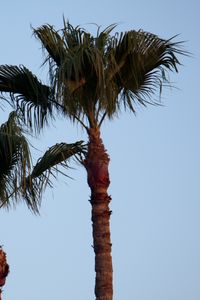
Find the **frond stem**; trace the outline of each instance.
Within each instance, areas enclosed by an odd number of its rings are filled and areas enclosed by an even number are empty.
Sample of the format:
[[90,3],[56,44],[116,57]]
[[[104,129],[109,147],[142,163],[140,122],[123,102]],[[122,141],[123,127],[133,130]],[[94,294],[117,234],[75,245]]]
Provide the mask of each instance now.
[[[88,128],[76,115],[75,115],[73,116],[86,130],[87,132]],[[65,107],[56,101],[55,100],[51,100],[55,105],[61,108],[62,108],[63,111],[65,111]]]
[[86,130],[87,132],[88,128],[76,115],[75,115],[73,116]]
[[[14,191],[8,196],[8,200],[11,196],[12,198],[13,193],[14,195],[16,191],[20,189],[20,187],[18,186],[15,191]],[[0,208],[1,209],[4,205],[5,203],[6,205],[7,200],[5,200],[1,203]]]
[[0,206],[0,210],[2,208],[7,201],[5,199]]
[[100,128],[107,114],[107,112],[104,112],[104,113],[99,123],[98,127]]

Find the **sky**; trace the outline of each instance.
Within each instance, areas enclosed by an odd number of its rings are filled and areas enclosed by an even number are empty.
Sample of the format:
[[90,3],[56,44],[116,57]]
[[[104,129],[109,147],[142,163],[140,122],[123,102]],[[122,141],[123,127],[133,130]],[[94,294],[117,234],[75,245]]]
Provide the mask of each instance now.
[[[63,14],[74,26],[79,25],[94,33],[96,29],[94,23],[104,27],[117,22],[117,31],[135,30],[142,29],[153,33],[163,38],[169,38],[178,34],[177,40],[185,41],[184,48],[191,53],[191,57],[179,57],[182,64],[179,69],[179,73],[170,75],[172,85],[176,88],[164,89],[162,98],[163,106],[143,108],[138,107],[137,114],[123,113],[111,122],[106,122],[102,128],[102,137],[111,159],[110,164],[111,185],[109,189],[112,199],[111,233],[114,276],[114,300],[200,300],[200,220],[199,216],[200,208],[200,117],[199,87],[200,51],[199,17],[200,5],[198,0],[183,1],[179,0],[130,0],[72,1],[62,0],[52,1],[42,0],[26,1],[22,0],[14,1],[8,0],[1,3],[0,20],[0,64],[24,65],[45,82],[47,78],[46,71],[41,68],[43,57],[40,44],[32,34],[32,29],[47,23],[54,25],[57,29],[62,28],[62,20]],[[43,198],[40,216],[33,215],[22,202],[10,211],[0,209],[0,244],[4,245],[10,267],[10,272],[3,293],[3,300],[42,299],[77,300],[94,299],[94,255],[92,247],[90,195],[84,169],[77,165],[73,165],[74,169],[68,173],[74,180],[59,177],[53,190],[47,190]],[[49,147],[58,142],[72,142],[87,138],[82,129],[63,120],[58,120],[33,143],[39,150],[34,152],[35,160]],[[0,110],[0,124],[7,119],[9,110]]]

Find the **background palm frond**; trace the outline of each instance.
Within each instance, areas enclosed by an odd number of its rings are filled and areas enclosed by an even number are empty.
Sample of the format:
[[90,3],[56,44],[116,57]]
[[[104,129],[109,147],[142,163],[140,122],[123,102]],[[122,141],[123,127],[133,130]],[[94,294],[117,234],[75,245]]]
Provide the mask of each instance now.
[[10,103],[20,114],[23,118],[24,122],[30,127],[35,126],[35,129],[39,130],[47,121],[49,116],[52,115],[52,108],[53,104],[52,99],[52,92],[50,88],[39,81],[36,76],[31,73],[25,66],[20,66],[0,65],[0,94],[9,93],[11,98],[6,98]]
[[[31,161],[29,149],[27,141],[24,136],[22,130],[18,124],[15,112],[12,112],[9,117],[8,121],[0,126],[0,132],[0,205],[8,207],[19,199],[25,188],[25,184],[26,176],[29,174],[31,166]],[[31,203],[28,203],[28,206],[31,206]]]
[[42,193],[47,185],[51,186],[51,182],[50,178],[51,176],[55,177],[56,173],[61,172],[63,175],[68,176],[59,170],[58,166],[61,166],[65,168],[69,168],[68,162],[71,157],[79,159],[84,155],[86,148],[82,141],[71,144],[61,143],[53,146],[41,157],[32,169],[31,158],[28,143],[21,128],[18,123],[18,119],[16,113],[12,111],[7,122],[1,125],[0,130],[0,207],[9,207],[16,204],[18,201],[23,199],[27,205],[33,212],[38,213],[41,200]]
[[42,193],[48,184],[51,188],[52,184],[50,178],[51,176],[55,177],[56,173],[60,173],[59,172],[68,177],[66,174],[59,170],[59,166],[61,166],[68,170],[69,166],[68,165],[70,158],[74,157],[79,159],[85,153],[86,147],[82,141],[70,144],[62,143],[56,144],[48,149],[42,157],[38,160],[31,173],[26,179],[26,190],[24,194],[25,199],[29,202],[33,200],[30,199],[35,199],[37,205],[40,205]]

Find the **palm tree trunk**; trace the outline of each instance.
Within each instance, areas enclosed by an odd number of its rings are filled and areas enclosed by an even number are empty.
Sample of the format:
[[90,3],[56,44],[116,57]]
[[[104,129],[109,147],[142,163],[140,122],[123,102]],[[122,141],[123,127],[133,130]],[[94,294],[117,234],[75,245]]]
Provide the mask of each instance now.
[[88,177],[88,184],[91,190],[91,194],[92,216],[93,240],[93,244],[95,255],[95,269],[96,275],[95,290],[96,300],[113,300],[113,292],[112,279],[113,273],[112,266],[110,230],[110,218],[111,212],[109,209],[109,203],[111,199],[107,192],[110,183],[108,169],[109,159],[101,139],[99,129],[95,128],[88,129],[89,140],[88,151],[84,164]]
[[0,300],[2,300],[1,294],[2,292],[1,287],[5,285],[7,274],[8,276],[9,270],[9,265],[7,264],[6,255],[4,251],[0,248]]

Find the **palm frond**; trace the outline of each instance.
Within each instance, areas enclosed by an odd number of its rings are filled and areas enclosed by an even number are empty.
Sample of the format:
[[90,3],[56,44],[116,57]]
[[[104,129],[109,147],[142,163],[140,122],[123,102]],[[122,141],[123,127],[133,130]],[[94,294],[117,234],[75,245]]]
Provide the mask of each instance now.
[[0,208],[4,207],[8,208],[16,204],[20,200],[24,200],[29,209],[31,209],[34,213],[38,213],[41,201],[42,193],[45,189],[47,185],[51,187],[51,176],[55,177],[59,172],[67,176],[59,168],[60,166],[66,169],[70,168],[68,164],[71,157],[73,157],[79,160],[86,151],[86,147],[81,141],[71,144],[61,143],[53,146],[41,157],[33,168],[32,167],[31,158],[28,143],[18,122],[17,116],[15,112],[12,112],[9,117],[8,121],[0,126],[0,204]]
[[70,144],[62,143],[56,144],[48,149],[42,157],[38,160],[31,173],[26,180],[26,191],[24,197],[30,202],[34,198],[38,205],[40,205],[41,199],[42,194],[47,185],[52,187],[51,179],[52,175],[54,178],[59,172],[68,177],[67,174],[62,172],[59,168],[60,166],[66,169],[70,168],[69,167],[69,161],[71,157],[77,158],[80,156],[84,155],[85,150],[86,150],[85,146],[82,141]]
[[35,127],[38,131],[44,124],[48,122],[48,118],[52,115],[52,108],[53,104],[52,99],[52,92],[50,88],[39,81],[36,76],[31,73],[26,67],[22,66],[0,65],[0,94],[9,93],[10,97],[9,100],[6,96],[7,101],[9,101],[14,108],[18,111],[23,118],[24,122],[30,127]]
[[34,35],[41,41],[44,48],[45,49],[46,49],[49,55],[48,58],[53,59],[58,66],[60,66],[62,62],[65,58],[65,46],[63,40],[58,33],[54,30],[53,26],[48,25],[44,25],[37,29],[38,30],[33,29]]
[[[11,205],[16,203],[22,195],[25,188],[25,181],[27,176],[30,172],[31,165],[31,161],[29,149],[27,141],[23,134],[22,130],[18,124],[15,112],[12,112],[9,117],[8,121],[0,126],[0,132],[0,206],[8,207]],[[27,202],[28,206],[32,206],[32,204]]]
[[113,110],[110,111],[110,116],[120,107],[121,103],[133,111],[135,111],[135,104],[138,103],[145,106],[150,103],[154,104],[158,103],[152,98],[157,89],[162,90],[162,86],[164,83],[168,84],[166,73],[169,71],[173,71],[178,72],[178,66],[180,63],[177,57],[177,54],[186,54],[186,52],[182,51],[180,47],[181,42],[173,42],[174,39],[164,40],[153,34],[140,30],[138,31],[129,31],[124,33],[116,34],[116,35],[112,42],[108,52],[109,59],[111,63],[107,69],[107,73],[108,85],[110,83],[115,87],[114,90],[119,88],[120,90],[117,100],[113,102]]

